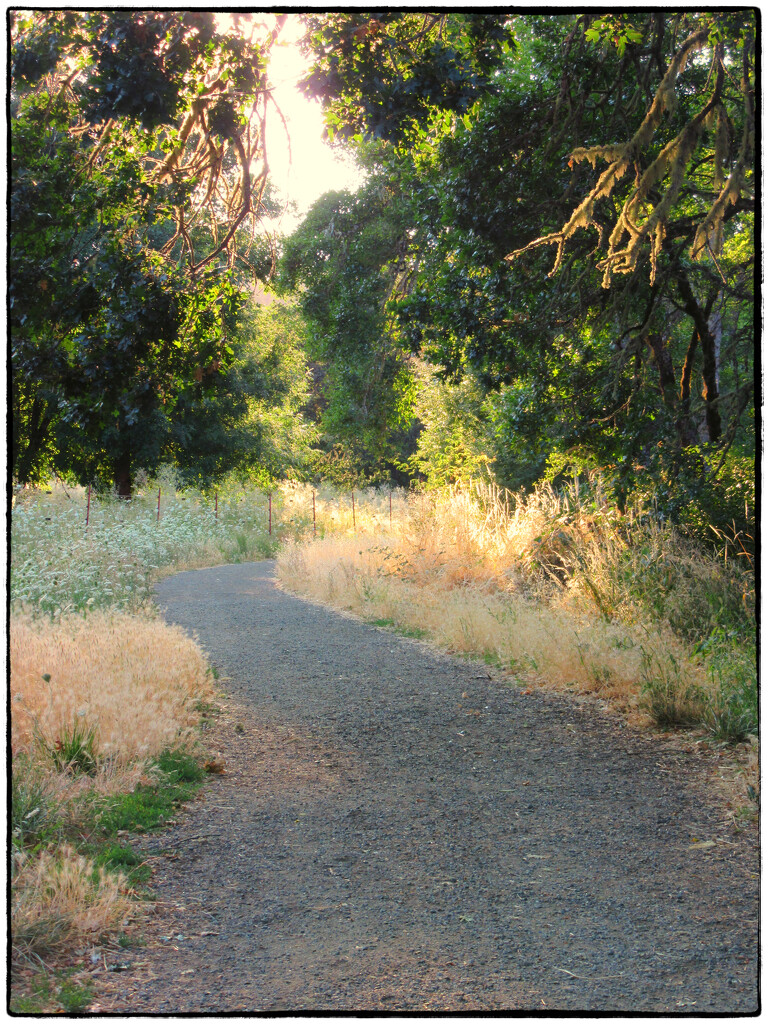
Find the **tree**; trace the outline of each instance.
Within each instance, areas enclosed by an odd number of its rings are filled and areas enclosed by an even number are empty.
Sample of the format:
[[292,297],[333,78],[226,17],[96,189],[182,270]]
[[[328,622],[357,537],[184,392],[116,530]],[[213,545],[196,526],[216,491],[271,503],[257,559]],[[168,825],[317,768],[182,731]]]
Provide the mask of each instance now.
[[207,12],[16,12],[13,25],[12,78],[11,280],[10,285],[14,474],[21,480],[32,479],[50,464],[86,477],[113,477],[121,494],[130,495],[132,465],[155,466],[168,447],[173,411],[182,394],[201,385],[212,396],[235,353],[229,343],[240,299],[232,282],[236,265],[251,274],[264,271],[264,244],[257,234],[260,217],[269,210],[263,124],[272,103],[265,71],[267,56],[285,18],[279,16],[259,41],[219,29]]
[[302,86],[310,96],[321,99],[325,107],[328,136],[346,138],[363,135],[396,143],[411,141],[423,131],[437,111],[466,112],[478,98],[493,88],[495,71],[513,40],[504,15],[479,13],[355,12],[303,16],[308,29],[304,48],[314,56],[314,64]]
[[275,302],[265,308],[249,304],[241,307],[232,343],[235,358],[225,372],[220,386],[213,394],[203,386],[209,369],[196,374],[196,387],[183,392],[172,416],[170,452],[183,480],[205,487],[230,472],[266,485],[285,475],[305,476],[311,467],[316,431],[303,413],[309,394],[309,376],[305,353],[307,328],[303,316],[295,304]]
[[286,290],[298,290],[300,305],[310,325],[309,354],[324,367],[322,425],[327,447],[343,444],[363,475],[370,476],[385,467],[391,474],[410,452],[403,451],[413,416],[414,389],[409,354],[403,347],[398,328],[388,311],[390,301],[406,287],[411,217],[407,201],[394,176],[377,173],[355,197],[347,192],[328,193],[317,201],[293,236],[286,240],[280,266],[280,284]]
[[[578,231],[592,227],[598,231],[603,289],[610,290],[617,275],[634,275],[639,268],[649,274],[649,293],[642,323],[623,332],[631,343],[651,346],[658,367],[662,392],[667,395],[673,383],[668,341],[654,322],[654,314],[664,311],[665,300],[679,305],[692,323],[692,333],[681,378],[679,431],[682,442],[693,440],[694,430],[690,415],[691,363],[698,348],[701,352],[707,430],[710,442],[720,441],[722,425],[718,379],[716,330],[710,320],[715,302],[727,293],[742,301],[743,263],[729,282],[718,263],[718,257],[732,263],[724,249],[727,221],[754,211],[754,152],[755,118],[754,73],[755,27],[752,12],[674,20],[669,27],[657,16],[633,27],[625,18],[607,18],[579,26],[584,38],[594,43],[612,35],[620,55],[619,82],[630,67],[640,71],[635,88],[656,89],[639,126],[625,118],[620,130],[626,133],[624,141],[576,147],[570,154],[569,166],[587,162],[595,169],[599,160],[608,164],[562,227],[531,242],[507,257],[510,261],[539,246],[553,244],[558,247],[552,275],[560,268],[569,239]],[[702,272],[695,274],[689,261],[699,261]],[[654,59],[659,73],[655,81],[651,74]],[[605,211],[608,199],[614,199],[613,209]],[[737,220],[734,231],[746,230]]]
[[[440,97],[415,121],[405,100],[403,121],[390,110],[388,135],[398,144],[415,137],[413,199],[420,255],[411,293],[401,299],[398,318],[404,336],[457,380],[470,365],[487,387],[499,389],[497,428],[521,454],[520,431],[531,430],[529,449],[543,468],[547,434],[559,466],[566,453],[614,471],[622,494],[651,476],[669,492],[672,512],[683,515],[693,491],[708,488],[727,467],[730,447],[747,452],[754,441],[749,417],[753,402],[752,352],[754,85],[754,16],[751,12],[643,13],[600,17],[594,15],[512,16],[517,45],[493,80],[493,88],[462,115],[440,116]],[[340,104],[341,86],[329,99],[333,127],[378,134],[380,121],[367,114],[366,102]],[[334,49],[345,89],[353,88],[354,49]],[[703,396],[696,395],[695,373],[702,376]],[[319,49],[319,67],[327,67],[327,54]],[[528,466],[519,466],[516,477],[530,476]]]

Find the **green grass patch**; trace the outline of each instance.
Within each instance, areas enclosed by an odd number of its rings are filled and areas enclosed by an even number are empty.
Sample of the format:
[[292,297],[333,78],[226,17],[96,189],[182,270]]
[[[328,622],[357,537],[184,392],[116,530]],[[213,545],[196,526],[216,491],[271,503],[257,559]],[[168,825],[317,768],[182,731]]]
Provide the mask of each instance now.
[[93,820],[102,836],[116,836],[118,832],[142,833],[162,828],[174,815],[179,806],[192,798],[200,787],[205,776],[204,770],[192,755],[184,751],[166,751],[153,763],[161,776],[156,783],[138,785],[133,792],[120,794],[95,801],[92,808]]
[[11,1014],[20,1016],[33,1015],[42,1015],[52,1013],[79,1014],[87,1010],[94,997],[92,980],[73,977],[74,969],[69,968],[48,973],[42,971],[31,978],[25,991],[11,994],[8,1007]]
[[65,978],[61,983],[55,998],[65,1013],[70,1014],[78,1014],[84,1012],[88,1007],[93,998],[93,983],[89,980],[78,981],[71,978]]
[[130,885],[135,888],[145,885],[151,877],[151,869],[141,854],[126,844],[109,842],[94,847],[92,852],[87,846],[83,852],[93,855],[96,867],[102,866],[107,869],[122,873],[127,879]]
[[371,625],[381,628],[386,628],[399,635],[408,638],[421,640],[426,639],[429,635],[428,631],[419,628],[402,626],[395,620],[389,618],[371,620]]

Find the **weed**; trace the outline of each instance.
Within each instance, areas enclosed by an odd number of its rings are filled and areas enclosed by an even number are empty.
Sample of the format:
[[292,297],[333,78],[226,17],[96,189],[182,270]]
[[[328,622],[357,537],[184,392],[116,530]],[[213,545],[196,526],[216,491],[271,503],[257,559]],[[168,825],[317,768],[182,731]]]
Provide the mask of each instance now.
[[37,769],[29,762],[28,758],[20,757],[14,763],[11,778],[11,834],[13,846],[20,849],[37,842],[45,830],[49,828],[54,812],[46,784]]
[[95,749],[96,739],[96,726],[87,727],[85,722],[75,717],[71,725],[62,729],[57,739],[51,744],[40,738],[57,771],[64,772],[80,773],[92,776],[96,774],[98,767],[98,761]]
[[427,630],[416,627],[411,627],[406,626],[402,627],[397,627],[396,632],[403,637],[420,640],[426,639],[429,635]]
[[183,749],[169,750],[162,752],[155,762],[157,768],[167,776],[168,782],[172,785],[179,783],[199,783],[205,778],[204,770],[193,756]]
[[377,627],[389,629],[399,635],[408,638],[421,640],[428,637],[428,631],[417,627],[404,625],[392,618],[370,619],[371,624]]
[[93,984],[91,979],[79,982],[68,978],[63,980],[57,994],[57,999],[65,1013],[72,1014],[78,1014],[84,1012],[88,1007],[93,998]]
[[751,824],[759,820],[759,810],[755,806],[743,805],[736,810],[734,816],[737,823],[745,825],[747,824]]
[[698,725],[704,716],[705,696],[700,686],[685,680],[680,664],[669,651],[661,653],[643,648],[642,653],[642,703],[655,723],[663,728],[688,727]]
[[715,738],[727,742],[739,742],[744,740],[750,735],[758,735],[759,718],[757,680],[753,668],[747,665],[732,666],[732,674],[724,678],[718,669],[718,687],[705,713],[705,723]]
[[104,801],[96,810],[95,819],[104,834],[114,834],[118,831],[134,832],[138,833],[152,830],[163,826],[172,815],[177,803],[168,793],[158,792],[155,787],[140,785],[132,792],[115,796]]
[[97,850],[95,857],[95,864],[97,868],[102,866],[111,871],[116,871],[125,876],[130,886],[133,887],[146,883],[151,876],[151,869],[144,859],[131,847],[120,843],[107,843]]
[[164,751],[153,763],[160,777],[157,782],[140,784],[131,792],[94,800],[92,808],[93,818],[102,835],[115,835],[120,831],[140,833],[161,828],[173,815],[180,804],[190,799],[198,789],[205,777],[205,771],[192,756],[183,750]]
[[21,1015],[38,1015],[44,1013],[49,1006],[53,995],[52,986],[52,980],[47,973],[35,973],[27,984],[26,992],[12,995],[9,1004],[9,1009],[12,1014]]

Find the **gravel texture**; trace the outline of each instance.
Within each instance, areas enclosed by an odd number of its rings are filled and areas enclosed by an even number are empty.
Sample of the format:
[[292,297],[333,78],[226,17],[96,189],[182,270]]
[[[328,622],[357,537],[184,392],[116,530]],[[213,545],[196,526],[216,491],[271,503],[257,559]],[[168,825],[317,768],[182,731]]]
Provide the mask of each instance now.
[[491,676],[483,665],[442,655],[424,645],[287,595],[274,585],[274,563],[268,561],[183,573],[162,581],[156,593],[168,619],[193,631],[222,675],[229,706],[213,733],[226,774],[213,776],[204,793],[169,830],[143,844],[152,851],[159,908],[147,926],[147,945],[119,954],[95,1010],[146,1014],[259,1012],[272,1014],[445,1012],[743,1014],[758,1009],[758,863],[756,829],[735,830],[707,789],[707,755],[692,756],[682,743],[631,730],[591,701],[522,690]]

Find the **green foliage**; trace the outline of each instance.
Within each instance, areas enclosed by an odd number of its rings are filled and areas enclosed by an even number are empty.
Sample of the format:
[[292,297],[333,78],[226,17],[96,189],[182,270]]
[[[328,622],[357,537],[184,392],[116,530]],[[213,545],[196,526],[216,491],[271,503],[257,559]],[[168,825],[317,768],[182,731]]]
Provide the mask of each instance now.
[[59,987],[56,997],[62,1008],[66,1014],[79,1014],[85,1012],[94,998],[92,979],[77,980],[65,978]]
[[[749,453],[753,446],[753,243],[754,19],[748,12],[667,15],[629,14],[510,15],[517,47],[493,51],[501,69],[488,89],[455,117],[444,114],[458,109],[438,91],[422,93],[423,108],[416,113],[388,59],[410,45],[402,79],[412,66],[444,76],[439,49],[430,50],[430,18],[423,20],[423,35],[407,33],[408,16],[340,15],[310,19],[316,64],[309,79],[324,102],[333,131],[414,142],[409,153],[380,146],[376,158],[407,195],[407,282],[388,303],[388,319],[401,345],[443,367],[454,385],[468,370],[488,391],[488,456],[501,483],[528,487],[553,467],[574,463],[604,470],[622,507],[634,492],[654,492],[660,513],[704,533],[734,519],[733,489],[725,479],[730,447]],[[367,80],[377,54],[390,89],[373,101]],[[734,533],[750,533],[748,518],[735,515]],[[310,271],[324,279],[324,256]]]
[[728,742],[740,742],[746,740],[750,735],[757,736],[759,732],[759,701],[757,681],[754,665],[742,663],[735,670],[731,668],[732,674],[724,679],[720,676],[718,695],[707,710],[705,717],[706,725],[717,740]]
[[409,357],[389,312],[390,301],[404,288],[408,270],[409,203],[396,176],[380,173],[372,176],[359,194],[330,193],[320,199],[291,238],[286,241],[279,272],[283,289],[299,289],[301,307],[311,328],[307,346],[318,367],[319,393],[313,403],[325,438],[318,464],[341,484],[334,448],[344,450],[351,478],[373,478],[381,468],[403,460],[413,418],[414,385]]
[[421,427],[417,443],[417,451],[410,461],[428,488],[439,487],[461,481],[489,476],[489,452],[493,450],[493,440],[490,435],[485,392],[476,381],[468,377],[458,384],[452,385],[437,379],[428,367],[421,367],[418,376],[419,389],[416,410]]
[[56,739],[51,743],[41,741],[44,749],[58,771],[76,774],[95,775],[98,768],[98,756],[95,748],[96,730],[95,726],[88,727],[85,721],[75,716],[70,727],[63,728]]
[[[264,59],[285,18],[275,17],[275,32],[261,44],[233,31],[219,32],[209,12],[15,12],[12,31],[13,107],[10,279],[14,476],[22,482],[38,480],[50,469],[73,474],[81,481],[115,481],[123,497],[130,495],[135,467],[156,468],[182,433],[197,449],[218,449],[211,462],[233,463],[243,456],[231,429],[216,437],[210,419],[234,417],[239,404],[230,392],[241,275],[231,270],[238,244],[247,246],[242,259],[252,275],[272,269],[253,233],[259,217],[274,212],[263,160],[261,173],[254,172],[261,154],[265,94]],[[203,406],[200,438],[194,433],[190,408]]]
[[316,55],[314,65],[302,84],[306,93],[325,102],[327,131],[330,138],[363,134],[392,141],[410,141],[431,122],[436,109],[462,113],[494,85],[493,73],[512,41],[506,15],[475,13],[427,14],[396,11],[370,13],[362,11],[303,16],[308,29],[305,45]]
[[22,848],[36,844],[55,823],[55,808],[48,793],[47,787],[40,773],[23,757],[16,757],[11,774],[11,806],[10,810],[11,840],[13,847]]
[[190,754],[182,750],[169,750],[158,758],[154,768],[159,781],[149,784],[139,784],[133,791],[94,800],[91,813],[98,830],[102,835],[113,836],[121,831],[132,832],[145,832],[163,827],[181,804],[190,799],[199,788],[205,773]]
[[180,782],[185,783],[200,783],[205,776],[203,769],[192,755],[182,749],[180,750],[166,750],[157,758],[156,765],[158,769],[162,771],[172,785]]
[[220,385],[214,393],[205,383],[205,377],[213,372],[210,368],[196,374],[203,378],[180,396],[171,418],[171,439],[167,451],[178,467],[181,482],[207,489],[233,471],[240,479],[267,488],[278,478],[305,476],[317,431],[303,414],[309,397],[309,379],[305,352],[307,327],[300,310],[291,303],[276,301],[268,306],[241,305],[231,341],[232,357],[229,367],[219,371]]
[[9,1003],[10,1013],[14,1015],[39,1015],[62,1011],[68,1014],[80,1014],[86,1011],[93,999],[93,983],[91,979],[75,979],[70,976],[72,970],[58,970],[53,972],[42,972],[33,976],[29,983],[29,989],[23,994],[12,994]]
[[[142,855],[126,844],[117,842],[106,842],[96,847],[94,863],[97,869],[101,867],[120,873],[127,879],[129,885],[133,887],[148,882],[152,873],[151,867],[147,864]],[[90,852],[86,846],[85,853]]]

